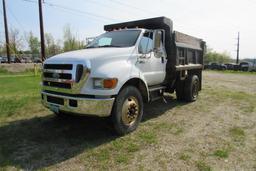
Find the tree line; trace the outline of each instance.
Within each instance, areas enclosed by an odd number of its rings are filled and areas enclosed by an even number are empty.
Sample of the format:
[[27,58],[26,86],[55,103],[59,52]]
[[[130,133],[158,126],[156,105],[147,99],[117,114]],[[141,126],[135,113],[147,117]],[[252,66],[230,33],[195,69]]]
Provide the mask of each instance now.
[[222,64],[227,63],[234,62],[235,60],[231,58],[231,55],[227,52],[222,52],[220,53],[211,49],[207,49],[206,55],[205,55],[204,59],[204,63],[207,64],[215,62],[216,63]]
[[[39,38],[31,31],[27,32],[22,35],[19,30],[15,28],[16,29],[10,29],[9,32],[9,47],[11,52],[11,56],[20,57],[26,57],[31,56],[29,57],[35,58],[39,57],[41,47]],[[72,32],[70,26],[66,25],[63,30],[63,35],[62,40],[56,40],[51,33],[45,33],[45,46],[46,56],[48,57],[64,52],[81,49],[85,47],[86,45],[86,41],[84,40],[80,40],[76,34]],[[6,51],[5,42],[2,40],[0,43],[0,56],[6,56]]]

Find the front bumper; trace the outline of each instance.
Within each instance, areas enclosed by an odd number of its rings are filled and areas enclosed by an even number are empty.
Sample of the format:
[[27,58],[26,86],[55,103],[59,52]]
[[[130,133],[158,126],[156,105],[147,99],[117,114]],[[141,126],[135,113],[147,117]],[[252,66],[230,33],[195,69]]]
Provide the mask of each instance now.
[[[59,95],[46,92],[43,91],[41,92],[42,96],[42,104],[54,112],[62,112],[60,111],[77,114],[91,115],[95,116],[104,117],[110,116],[112,108],[115,98],[82,98],[74,97],[63,95]],[[57,101],[50,100],[48,99],[54,99]]]

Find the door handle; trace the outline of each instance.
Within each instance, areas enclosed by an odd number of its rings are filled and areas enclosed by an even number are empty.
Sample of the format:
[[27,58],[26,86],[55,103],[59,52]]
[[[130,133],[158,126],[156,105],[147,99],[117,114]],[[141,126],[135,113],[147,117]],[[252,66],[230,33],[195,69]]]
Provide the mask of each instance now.
[[162,55],[161,60],[163,64],[164,62],[164,57]]

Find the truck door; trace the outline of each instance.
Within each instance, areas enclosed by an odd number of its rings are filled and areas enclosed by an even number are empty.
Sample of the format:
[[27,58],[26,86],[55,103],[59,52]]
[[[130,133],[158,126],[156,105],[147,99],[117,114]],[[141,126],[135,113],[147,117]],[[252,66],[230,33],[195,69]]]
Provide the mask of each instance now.
[[[166,72],[165,67],[166,69],[166,53],[165,49],[163,45],[163,39],[162,32],[157,30],[155,31],[146,31],[140,41],[138,48],[138,53],[139,53],[137,65],[149,86],[161,84],[164,81]],[[157,48],[156,44],[157,38],[159,39],[160,37],[160,42]]]

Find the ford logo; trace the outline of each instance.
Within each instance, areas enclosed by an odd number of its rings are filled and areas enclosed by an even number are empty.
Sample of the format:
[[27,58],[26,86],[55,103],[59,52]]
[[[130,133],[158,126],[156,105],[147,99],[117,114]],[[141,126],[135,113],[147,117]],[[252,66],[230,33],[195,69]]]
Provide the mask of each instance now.
[[61,78],[60,77],[59,73],[53,73],[52,76],[53,78],[57,79]]

